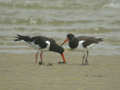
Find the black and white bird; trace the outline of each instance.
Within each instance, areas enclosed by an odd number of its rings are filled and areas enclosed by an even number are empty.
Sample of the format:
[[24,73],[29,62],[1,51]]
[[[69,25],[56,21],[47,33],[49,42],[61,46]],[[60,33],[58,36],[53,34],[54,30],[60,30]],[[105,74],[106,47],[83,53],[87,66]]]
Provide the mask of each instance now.
[[37,49],[37,51],[35,55],[35,63],[37,63],[38,59],[39,50],[40,52],[41,50],[40,55],[40,60],[39,64],[43,64],[43,56],[42,58],[43,52],[44,50],[51,51],[58,53],[62,56],[63,62],[57,62],[60,64],[64,63],[62,64],[66,63],[66,61],[64,55],[64,49],[55,42],[56,41],[52,39],[47,37],[41,36],[37,36],[31,37],[29,36],[17,35],[15,40],[13,41],[21,41],[22,40],[29,44],[36,49]]
[[81,36],[75,37],[72,33],[68,33],[70,34],[67,34],[67,37],[61,45],[66,44],[64,43],[68,42],[68,45],[71,49],[72,50],[76,48],[83,48],[84,50],[84,54],[82,59],[82,63],[83,65],[87,65],[88,63],[88,58],[87,60],[88,56],[89,53],[88,48],[94,45],[94,44],[98,44],[99,42],[103,41],[103,38],[99,38],[87,36]]

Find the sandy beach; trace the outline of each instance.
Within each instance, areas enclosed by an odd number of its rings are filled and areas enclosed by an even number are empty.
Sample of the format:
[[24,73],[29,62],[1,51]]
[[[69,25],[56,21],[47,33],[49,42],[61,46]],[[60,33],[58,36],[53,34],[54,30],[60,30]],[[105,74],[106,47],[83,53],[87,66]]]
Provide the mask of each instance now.
[[[0,54],[0,90],[68,90],[66,89],[71,90],[120,90],[120,77],[119,79],[120,73],[120,56],[102,56],[104,55],[98,56],[89,56],[89,65],[81,65],[81,56],[77,53],[69,52],[71,53],[65,53],[66,58],[67,60],[67,64],[57,64],[58,61],[62,59],[61,58],[59,54],[51,53],[47,52],[45,53],[44,54],[44,63],[46,64],[39,66],[41,65],[36,64],[35,66],[34,61],[34,53],[30,54]],[[54,65],[50,66],[46,65],[49,63],[51,63]]]
[[[120,90],[120,0],[61,0],[0,0],[0,90]],[[18,34],[27,36],[31,37],[36,36],[43,36],[47,37],[52,38],[60,45],[65,40],[67,33],[72,33],[76,36],[90,36],[98,38],[103,38],[104,41],[98,44],[92,49],[90,50],[90,54],[88,58],[89,65],[81,65],[82,60],[82,56],[78,49],[71,51],[65,51],[65,55],[67,64],[58,64],[58,62],[63,59],[61,57],[58,53],[46,52],[44,54],[44,65],[35,64],[35,59],[34,55],[36,51],[31,47],[27,47],[28,44],[23,41],[19,42],[15,42],[14,40]],[[66,42],[64,45],[64,49],[67,50],[69,49]],[[47,65],[51,63],[53,65]]]

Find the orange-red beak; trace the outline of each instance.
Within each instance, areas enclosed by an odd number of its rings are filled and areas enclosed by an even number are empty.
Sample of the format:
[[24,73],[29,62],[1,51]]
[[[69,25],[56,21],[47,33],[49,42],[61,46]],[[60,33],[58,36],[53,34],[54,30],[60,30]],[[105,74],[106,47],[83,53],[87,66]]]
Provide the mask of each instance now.
[[61,45],[61,46],[70,40],[68,38],[64,40],[64,41]]

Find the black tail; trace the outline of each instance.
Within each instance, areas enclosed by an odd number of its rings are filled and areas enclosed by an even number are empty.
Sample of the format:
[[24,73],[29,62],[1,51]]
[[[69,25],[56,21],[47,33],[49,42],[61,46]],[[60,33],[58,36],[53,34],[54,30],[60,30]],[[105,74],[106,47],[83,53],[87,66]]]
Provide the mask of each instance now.
[[102,42],[103,40],[103,38],[97,38],[96,41],[96,43]]
[[13,41],[22,41],[20,40],[28,41],[32,41],[32,39],[28,36],[23,36],[18,34],[16,37],[17,38]]
[[103,41],[103,38],[98,38],[99,43],[100,42]]

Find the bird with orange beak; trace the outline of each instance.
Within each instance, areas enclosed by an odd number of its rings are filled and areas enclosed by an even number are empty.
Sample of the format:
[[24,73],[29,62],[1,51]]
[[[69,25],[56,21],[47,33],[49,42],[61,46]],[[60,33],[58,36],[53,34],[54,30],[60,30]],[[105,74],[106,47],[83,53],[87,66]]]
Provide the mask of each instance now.
[[21,41],[22,40],[29,44],[31,46],[35,48],[36,50],[37,48],[37,51],[35,55],[35,63],[37,63],[38,59],[39,50],[40,52],[41,50],[40,55],[40,62],[39,63],[40,65],[43,64],[43,52],[46,51],[50,51],[58,53],[61,55],[63,61],[61,63],[61,61],[57,63],[61,64],[65,64],[66,62],[64,55],[64,48],[63,48],[56,43],[55,40],[52,39],[44,36],[37,36],[31,37],[29,36],[17,35],[15,40],[13,41]]
[[84,54],[82,60],[82,64],[84,65],[88,65],[88,55],[89,53],[88,48],[94,45],[94,44],[98,44],[99,42],[103,41],[103,38],[99,38],[88,36],[79,36],[77,37],[71,33],[67,34],[67,36],[63,43],[60,45],[63,45],[68,42],[69,49],[70,47],[72,51],[73,50],[80,47],[83,49],[84,49]]

